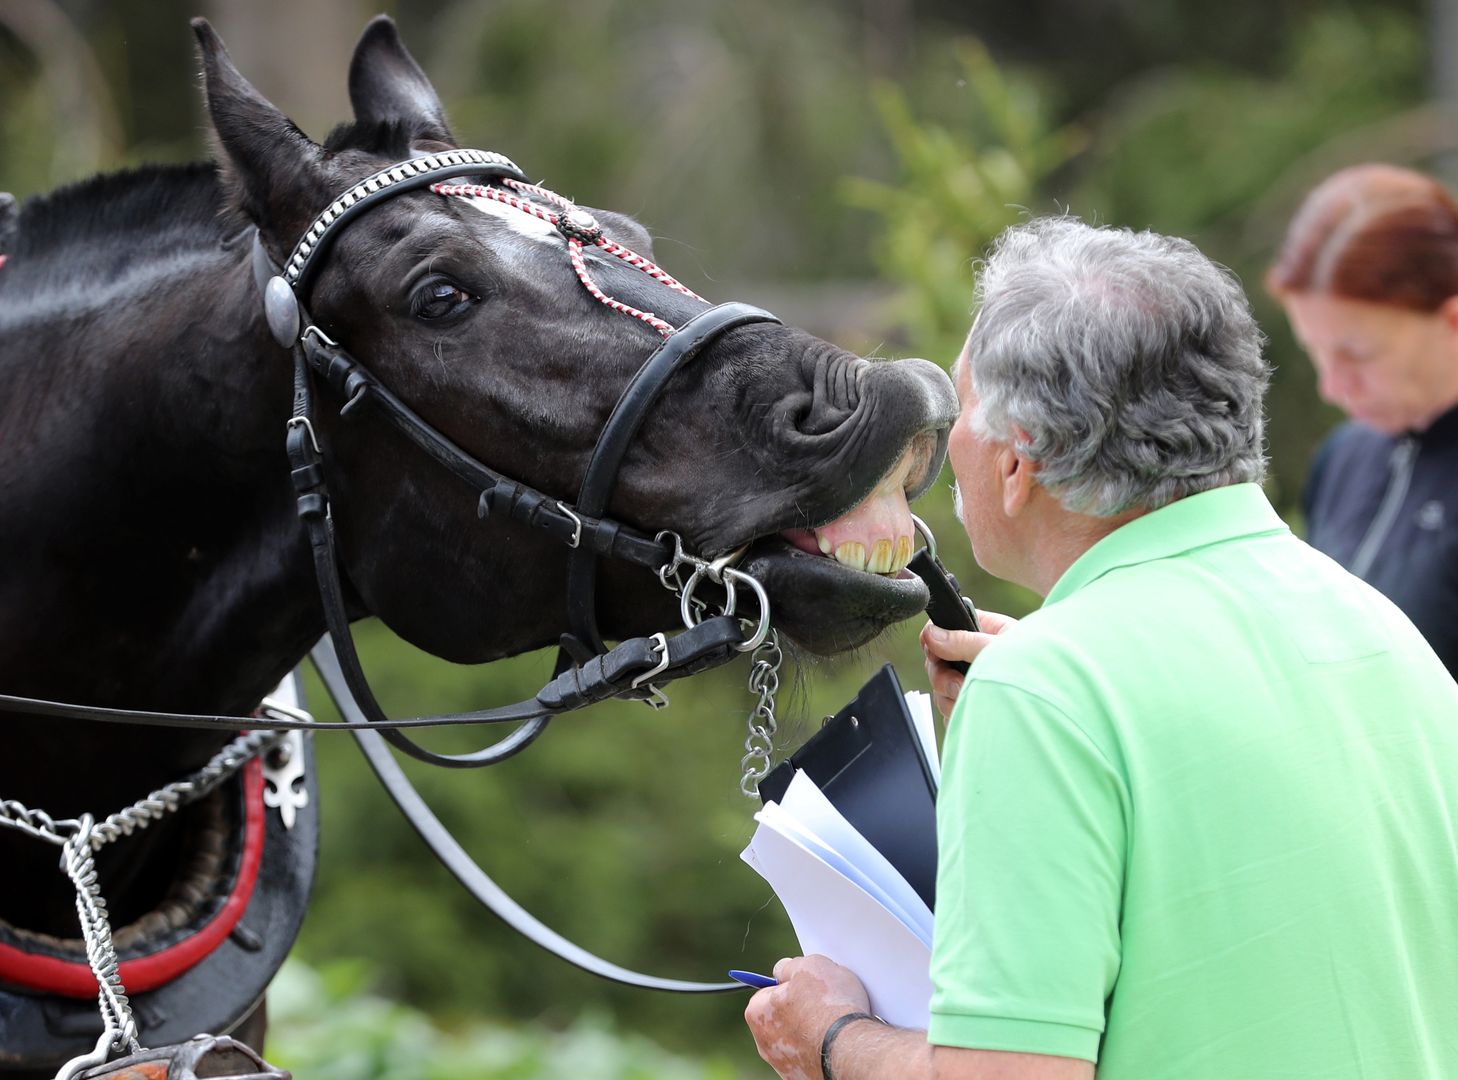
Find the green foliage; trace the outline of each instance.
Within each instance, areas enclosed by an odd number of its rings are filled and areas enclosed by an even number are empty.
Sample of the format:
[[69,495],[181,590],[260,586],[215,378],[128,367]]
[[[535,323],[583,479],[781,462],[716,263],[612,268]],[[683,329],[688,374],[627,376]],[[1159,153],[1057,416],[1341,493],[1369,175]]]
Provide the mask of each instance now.
[[716,296],[715,280],[726,273],[778,279],[861,276],[868,266],[855,222],[822,193],[879,150],[877,131],[864,91],[854,22],[823,3],[787,5],[776,0],[741,0],[733,5],[706,0],[566,0],[546,6],[534,0],[502,0],[491,5],[462,5],[444,25],[434,78],[446,92],[455,129],[500,149],[564,194],[640,216],[659,238],[659,254],[677,275]]
[[965,39],[955,42],[949,58],[956,73],[953,115],[945,122],[918,120],[905,89],[883,81],[874,88],[874,100],[902,171],[895,184],[856,178],[841,182],[843,199],[878,216],[881,228],[875,247],[880,272],[902,285],[900,313],[908,339],[932,356],[955,357],[967,330],[972,290],[972,260],[999,233],[1039,203],[1043,184],[1076,153],[1085,140],[1078,127],[1054,125],[1044,100],[1029,81],[1003,71],[976,41]]
[[270,991],[272,1022],[266,1056],[271,1062],[310,1080],[555,1080],[566,1076],[594,1080],[734,1080],[734,1069],[723,1060],[692,1061],[670,1054],[639,1035],[614,1033],[605,1016],[592,1014],[577,1019],[563,1030],[478,1022],[447,1029],[417,1010],[371,994],[361,966],[335,963],[316,971],[292,960],[283,969]]
[[[1224,69],[1176,69],[1152,74],[1125,86],[1104,116],[1095,150],[1084,165],[1086,179],[1073,209],[1111,221],[1193,236],[1208,236],[1212,229],[1241,231],[1241,225],[1291,170],[1303,171],[1304,160],[1339,135],[1385,119],[1420,100],[1425,62],[1418,26],[1411,17],[1380,10],[1359,13],[1340,9],[1313,15],[1291,39],[1283,70],[1273,78]],[[1262,245],[1268,252],[1279,237],[1263,237]]]

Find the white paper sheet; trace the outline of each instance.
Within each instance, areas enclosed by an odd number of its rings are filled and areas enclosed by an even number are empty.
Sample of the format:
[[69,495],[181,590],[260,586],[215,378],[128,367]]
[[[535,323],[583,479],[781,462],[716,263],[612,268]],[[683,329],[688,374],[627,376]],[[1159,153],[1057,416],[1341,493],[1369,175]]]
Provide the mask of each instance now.
[[[770,802],[756,818],[761,823],[741,857],[770,884],[786,910],[804,953],[825,955],[855,972],[866,987],[873,1012],[897,1026],[926,1028],[932,989],[930,978],[930,912],[890,864],[844,821],[809,779],[798,773],[786,793],[787,806],[799,781],[794,803],[810,815],[818,829],[789,809]],[[925,913],[926,938],[893,909],[904,904],[877,899],[898,893],[895,880]],[[864,855],[832,850],[844,839],[847,830],[876,857],[861,864]],[[882,880],[887,870],[895,881]],[[820,829],[836,837],[835,844]],[[910,921],[923,921],[919,912]],[[848,867],[849,875],[835,864]]]
[[929,948],[932,941],[933,913],[901,874],[835,807],[806,773],[796,771],[777,810],[798,824],[832,851],[833,857],[826,858],[823,852],[816,852],[830,865],[858,884],[909,927]]
[[908,709],[912,718],[935,784],[938,791],[940,786],[940,763],[935,731],[935,722],[930,695],[919,691],[905,692]]

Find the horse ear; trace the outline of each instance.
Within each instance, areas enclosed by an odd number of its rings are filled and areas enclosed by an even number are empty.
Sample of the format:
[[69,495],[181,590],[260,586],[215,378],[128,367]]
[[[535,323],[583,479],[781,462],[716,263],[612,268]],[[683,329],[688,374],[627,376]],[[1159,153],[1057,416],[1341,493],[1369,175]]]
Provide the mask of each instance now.
[[427,141],[454,144],[436,91],[402,42],[395,24],[388,16],[379,15],[368,24],[355,49],[349,72],[349,93],[356,119],[364,123],[399,122],[407,126],[412,142]]
[[207,106],[225,158],[222,162],[224,178],[236,203],[267,233],[273,232],[285,237],[307,224],[309,213],[324,187],[323,151],[248,82],[237,69],[218,35],[204,18],[192,20],[203,65]]

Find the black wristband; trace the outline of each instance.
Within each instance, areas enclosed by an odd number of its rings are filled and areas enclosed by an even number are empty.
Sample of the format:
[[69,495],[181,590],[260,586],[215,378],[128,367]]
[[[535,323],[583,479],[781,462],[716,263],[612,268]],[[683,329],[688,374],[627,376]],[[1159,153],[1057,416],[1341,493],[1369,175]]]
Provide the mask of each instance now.
[[830,1058],[833,1043],[844,1027],[853,1022],[861,1020],[871,1020],[881,1024],[886,1024],[881,1018],[865,1012],[852,1012],[844,1015],[835,1020],[827,1029],[821,1043],[820,1056],[823,1080],[834,1080],[831,1069]]

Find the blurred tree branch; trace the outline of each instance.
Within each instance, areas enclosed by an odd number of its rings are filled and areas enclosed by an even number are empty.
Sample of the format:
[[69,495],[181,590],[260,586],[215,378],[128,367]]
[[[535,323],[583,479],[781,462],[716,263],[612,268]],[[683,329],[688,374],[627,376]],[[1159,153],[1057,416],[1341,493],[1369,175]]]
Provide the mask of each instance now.
[[37,59],[48,104],[55,119],[49,176],[53,183],[89,174],[117,158],[123,140],[112,93],[89,45],[60,6],[52,0],[0,0],[0,24]]

